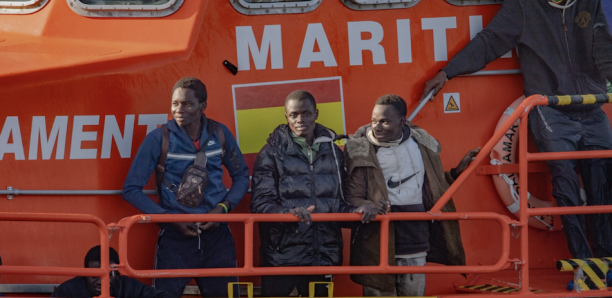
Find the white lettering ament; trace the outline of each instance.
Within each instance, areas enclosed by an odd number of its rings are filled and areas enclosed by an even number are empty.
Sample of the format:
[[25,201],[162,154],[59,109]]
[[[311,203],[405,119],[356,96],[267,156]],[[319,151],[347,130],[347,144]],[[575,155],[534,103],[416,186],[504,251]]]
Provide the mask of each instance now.
[[[101,115],[54,116],[53,125],[48,131],[45,116],[34,116],[31,120],[31,130],[28,155],[28,160],[36,160],[40,158],[47,160],[51,160],[55,149],[55,160],[64,160],[69,121],[72,120],[72,130],[70,138],[70,148],[69,159],[94,159],[99,158],[106,159],[111,158],[111,150],[114,143],[119,153],[120,158],[130,158],[134,140],[133,136],[135,125],[136,115],[130,114],[120,117],[125,117],[124,127],[119,126],[116,115],[104,115],[101,148],[83,148],[83,142],[98,141],[98,128]],[[7,154],[13,154],[15,160],[25,160],[24,145],[22,141],[22,135],[18,116],[7,116],[0,131],[0,160],[4,159]],[[168,114],[140,114],[138,118],[138,126],[146,126],[146,133],[148,134],[160,125],[167,122]]]

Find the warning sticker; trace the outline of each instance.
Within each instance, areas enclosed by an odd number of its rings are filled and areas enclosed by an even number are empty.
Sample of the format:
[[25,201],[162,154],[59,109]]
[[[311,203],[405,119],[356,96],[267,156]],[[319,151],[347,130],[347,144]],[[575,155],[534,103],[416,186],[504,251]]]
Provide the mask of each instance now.
[[461,111],[460,98],[460,94],[458,93],[445,93],[443,94],[444,98],[444,113],[458,113]]

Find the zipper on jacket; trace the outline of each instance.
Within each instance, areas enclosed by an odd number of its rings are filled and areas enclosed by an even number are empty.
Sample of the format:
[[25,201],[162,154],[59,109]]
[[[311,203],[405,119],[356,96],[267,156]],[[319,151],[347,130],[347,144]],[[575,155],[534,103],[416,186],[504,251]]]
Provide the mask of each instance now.
[[580,94],[582,94],[582,89],[579,82],[577,80],[576,75],[572,61],[569,43],[568,36],[568,30],[563,12],[562,13],[562,23],[564,30],[564,34],[566,46],[567,56],[568,54],[568,60],[570,67],[574,83],[575,84],[576,84],[577,89],[580,90]]

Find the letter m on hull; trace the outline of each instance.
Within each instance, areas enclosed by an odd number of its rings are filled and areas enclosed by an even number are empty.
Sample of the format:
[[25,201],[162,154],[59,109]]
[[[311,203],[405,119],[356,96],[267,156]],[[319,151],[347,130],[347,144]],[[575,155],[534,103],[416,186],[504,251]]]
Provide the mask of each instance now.
[[266,69],[268,54],[270,52],[271,60],[271,69],[283,69],[282,45],[281,30],[281,25],[265,25],[261,42],[261,46],[258,46],[253,30],[251,26],[236,26],[236,39],[238,67],[239,70],[250,70],[250,64],[249,53],[251,54],[256,69]]

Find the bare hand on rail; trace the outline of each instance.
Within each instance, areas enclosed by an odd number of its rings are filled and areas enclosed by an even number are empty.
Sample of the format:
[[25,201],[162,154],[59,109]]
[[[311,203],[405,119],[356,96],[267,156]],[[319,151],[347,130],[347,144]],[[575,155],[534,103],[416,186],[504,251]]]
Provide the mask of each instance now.
[[442,88],[447,80],[447,75],[444,71],[440,71],[438,74],[428,81],[426,83],[425,88],[421,97],[422,101],[428,94],[431,90],[435,88],[433,95],[430,101],[433,101],[433,99]]
[[353,210],[353,213],[356,213],[363,214],[362,217],[361,221],[364,223],[368,223],[374,219],[378,215],[379,211],[374,205],[363,205]]
[[[218,227],[220,223],[218,222],[201,222],[199,223],[198,223],[200,231],[212,230]],[[225,214],[225,209],[218,205],[216,207],[210,210],[207,214]],[[221,203],[227,206],[228,206],[230,202],[224,201]]]
[[311,216],[310,214],[313,210],[314,212],[315,207],[316,206],[312,205],[307,208],[302,207],[294,208],[290,209],[289,212],[297,217],[298,217],[301,222],[305,222],[306,224],[310,224],[311,220]]
[[390,210],[391,205],[389,201],[388,201],[380,200],[382,201],[375,202],[374,205],[377,210],[379,214],[386,214],[391,211]]
[[472,161],[474,161],[477,155],[480,151],[482,147],[478,147],[478,148],[470,150],[463,158],[455,169],[457,175],[460,175],[469,165]]
[[201,232],[198,228],[197,224],[192,222],[176,222],[171,224],[183,235],[189,237],[197,237],[200,232]]

